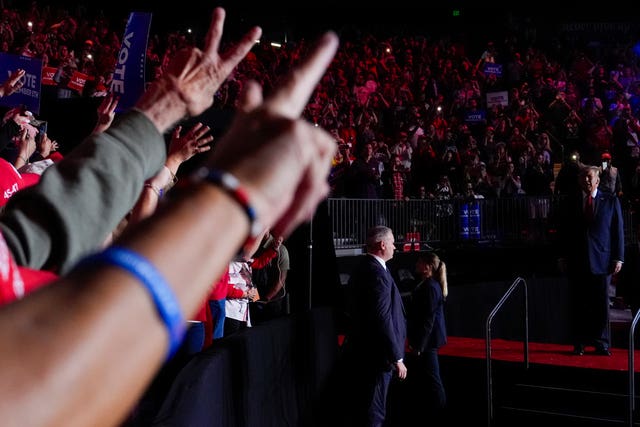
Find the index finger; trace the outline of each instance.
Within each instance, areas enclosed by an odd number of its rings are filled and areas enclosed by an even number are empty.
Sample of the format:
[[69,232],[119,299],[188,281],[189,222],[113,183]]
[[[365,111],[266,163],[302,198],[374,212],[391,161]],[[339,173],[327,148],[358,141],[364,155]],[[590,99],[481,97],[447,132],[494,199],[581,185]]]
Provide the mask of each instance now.
[[[219,57],[224,61],[218,65],[223,69],[224,73],[230,72],[248,53],[255,44],[256,40],[260,38],[262,31],[260,27],[253,27],[246,33],[245,33],[241,40],[232,46]],[[215,62],[215,59],[218,55],[218,50],[220,46],[220,41],[222,37],[226,13],[224,9],[220,7],[216,7],[213,12],[212,20],[206,37],[205,46],[203,51],[206,57]]]
[[220,41],[222,37],[224,21],[226,16],[226,11],[222,8],[218,7],[213,10],[211,23],[207,33],[205,44],[204,53],[213,57],[217,53],[219,46]]
[[9,81],[12,83],[10,84],[14,84],[26,74],[26,71],[23,69],[17,69],[17,70],[13,72],[10,76]]
[[316,86],[326,71],[334,56],[338,47],[339,41],[337,35],[333,32],[329,31],[320,38],[312,50],[306,57],[303,62],[294,68],[288,75],[284,83],[264,102],[270,109],[288,118],[294,119],[298,118],[301,114]]
[[108,109],[110,113],[114,112],[119,102],[119,97],[115,95],[117,94],[111,93],[109,95],[108,105]]

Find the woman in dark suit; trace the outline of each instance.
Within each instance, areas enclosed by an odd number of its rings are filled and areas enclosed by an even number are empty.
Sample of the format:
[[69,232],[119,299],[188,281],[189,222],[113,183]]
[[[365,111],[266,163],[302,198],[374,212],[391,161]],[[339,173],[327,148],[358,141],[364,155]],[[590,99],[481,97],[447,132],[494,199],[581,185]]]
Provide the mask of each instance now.
[[410,406],[423,409],[425,404],[437,414],[441,413],[446,404],[446,392],[440,374],[438,355],[438,349],[447,342],[444,306],[448,291],[446,265],[435,253],[429,252],[419,256],[416,265],[416,272],[419,282],[413,290],[408,307],[407,332],[410,354],[408,362],[411,367],[412,374],[411,383],[413,384],[412,393],[416,400],[416,405]]

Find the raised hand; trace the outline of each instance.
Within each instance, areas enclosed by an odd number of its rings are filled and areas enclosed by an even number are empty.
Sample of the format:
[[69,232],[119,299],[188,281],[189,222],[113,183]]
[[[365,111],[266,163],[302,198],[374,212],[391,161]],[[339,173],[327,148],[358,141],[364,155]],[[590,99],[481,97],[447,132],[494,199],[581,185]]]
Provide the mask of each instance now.
[[93,133],[99,133],[103,132],[110,127],[115,117],[115,111],[117,107],[119,101],[119,97],[111,92],[109,92],[103,99],[97,109],[98,120],[94,128]]
[[181,134],[182,130],[182,126],[178,124],[172,133],[167,159],[167,163],[176,163],[176,170],[179,165],[199,153],[203,153],[208,151],[212,148],[210,144],[214,139],[212,135],[207,135],[210,131],[210,127],[198,122],[193,127],[183,134]]
[[14,163],[15,168],[19,168],[29,163],[29,159],[33,154],[36,150],[36,145],[35,138],[31,136],[26,126],[23,126],[18,135],[14,138],[14,142],[18,150],[18,155]]
[[226,14],[223,8],[216,8],[213,13],[212,23],[209,29],[204,50],[193,47],[179,51],[170,63],[165,73],[153,83],[136,104],[137,109],[145,113],[162,133],[185,116],[197,116],[210,107],[213,103],[215,93],[237,65],[247,54],[261,35],[262,31],[259,27],[254,27],[246,33],[240,41],[222,53],[218,52],[223,31],[223,26]]
[[40,154],[44,158],[48,157],[52,152],[58,150],[58,143],[50,139],[45,132],[39,140],[38,140],[36,149]]
[[272,235],[286,237],[302,222],[310,219],[320,200],[326,196],[329,189],[327,178],[336,147],[333,137],[323,129],[315,127],[300,117],[310,96],[329,65],[338,47],[338,37],[330,32],[324,35],[302,63],[293,69],[280,87],[274,90],[268,98],[263,99],[261,87],[251,80],[245,84],[239,105],[240,109],[225,136],[217,143],[209,162],[209,166],[230,171],[245,185],[262,223],[272,228]]
[[10,96],[12,94],[18,91],[22,87],[24,82],[22,79],[26,73],[24,69],[17,69],[11,73],[8,79],[4,81],[0,87],[0,97]]

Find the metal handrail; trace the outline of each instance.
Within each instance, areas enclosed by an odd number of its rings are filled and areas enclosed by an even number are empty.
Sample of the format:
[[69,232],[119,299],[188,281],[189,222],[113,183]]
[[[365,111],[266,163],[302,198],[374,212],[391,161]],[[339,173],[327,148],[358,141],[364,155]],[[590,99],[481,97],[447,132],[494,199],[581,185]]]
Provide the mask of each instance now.
[[629,427],[633,427],[633,415],[635,408],[635,363],[634,359],[635,349],[634,350],[635,342],[634,335],[636,326],[640,318],[640,310],[638,310],[635,315],[631,324],[629,332],[628,361],[629,388],[628,399],[629,397],[628,406],[628,423]]
[[486,352],[487,374],[487,426],[491,427],[493,422],[493,397],[491,357],[491,323],[494,317],[519,284],[523,284],[524,288],[524,359],[525,369],[529,369],[529,346],[528,315],[528,294],[526,282],[522,277],[517,277],[491,312],[488,317],[486,323]]

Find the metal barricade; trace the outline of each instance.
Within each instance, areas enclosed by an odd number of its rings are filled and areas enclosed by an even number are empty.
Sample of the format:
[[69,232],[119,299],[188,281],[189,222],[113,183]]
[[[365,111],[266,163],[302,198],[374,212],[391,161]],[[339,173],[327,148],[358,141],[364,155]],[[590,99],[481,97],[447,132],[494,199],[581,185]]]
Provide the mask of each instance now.
[[[486,199],[417,200],[359,199],[333,198],[328,200],[328,212],[333,228],[334,245],[336,249],[347,249],[364,247],[367,229],[375,225],[386,225],[394,231],[398,245],[403,243],[409,232],[413,236],[419,236],[418,244],[452,244],[470,242],[496,242],[514,244],[523,244],[528,242],[547,243],[553,239],[555,231],[554,221],[559,205],[559,198],[555,197],[525,197]],[[625,239],[627,243],[637,242],[637,237],[632,226],[632,213],[630,209],[624,209]]]

